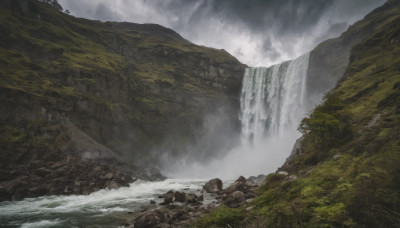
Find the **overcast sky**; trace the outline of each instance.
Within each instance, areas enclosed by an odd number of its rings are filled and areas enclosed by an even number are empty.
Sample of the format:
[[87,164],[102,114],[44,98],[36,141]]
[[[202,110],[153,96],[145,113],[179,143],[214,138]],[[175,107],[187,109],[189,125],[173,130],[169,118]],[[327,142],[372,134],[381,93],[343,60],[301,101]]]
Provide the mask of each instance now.
[[339,36],[347,27],[363,17],[373,9],[383,4],[386,0],[111,0],[58,0],[64,9],[68,9],[74,16],[105,21],[125,21],[137,23],[155,23],[171,28],[190,41],[197,44],[226,50],[243,62],[251,66],[267,66],[297,57],[309,51],[319,43],[327,39]]

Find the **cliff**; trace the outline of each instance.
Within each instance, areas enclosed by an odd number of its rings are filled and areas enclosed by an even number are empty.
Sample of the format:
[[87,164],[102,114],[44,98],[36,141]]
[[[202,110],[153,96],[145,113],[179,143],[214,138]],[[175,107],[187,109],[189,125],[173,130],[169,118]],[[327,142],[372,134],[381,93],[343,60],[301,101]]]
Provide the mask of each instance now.
[[[349,27],[347,31],[337,38],[326,40],[313,49],[310,54],[307,84],[308,97],[311,99],[316,99],[311,102],[313,104],[319,104],[323,94],[331,89],[342,80],[350,59],[350,51],[352,47],[382,28],[382,26],[389,26],[384,22],[390,20],[394,13],[391,9],[396,2],[396,1],[391,2],[393,3],[388,3],[366,15],[364,19],[357,22]],[[385,11],[390,11],[393,13],[388,13]]]
[[[145,171],[137,167],[144,163],[148,167],[157,166],[155,157],[161,156],[158,149],[161,144],[172,157],[184,153],[187,147],[195,148],[201,141],[200,135],[206,130],[203,123],[205,116],[222,115],[224,119],[212,134],[220,134],[224,131],[234,131],[238,124],[236,112],[239,108],[238,96],[245,66],[225,51],[194,45],[173,31],[158,25],[93,21],[69,16],[46,4],[31,0],[1,0],[0,5],[0,133],[0,149],[1,163],[0,184],[1,200],[13,199],[50,194],[77,194],[90,192],[100,188],[127,185],[133,178],[154,179],[160,177],[156,170]],[[210,151],[206,151],[204,156],[227,145],[217,142],[209,144]]]
[[[224,206],[200,219],[193,227],[224,227],[228,226],[249,227],[399,227],[400,201],[399,189],[400,167],[400,14],[400,1],[388,1],[382,6],[351,27],[339,39],[328,41],[318,46],[317,50],[330,45],[343,43],[346,38],[352,43],[351,47],[339,45],[335,51],[339,55],[331,54],[320,57],[321,68],[318,72],[314,65],[315,75],[325,75],[323,64],[347,65],[343,68],[329,71],[326,75],[334,75],[344,70],[340,83],[326,95],[322,104],[316,107],[309,117],[303,119],[299,127],[304,136],[298,141],[293,154],[281,168],[275,173],[268,175],[258,191],[258,197],[244,207],[230,208]],[[350,54],[342,59],[343,63],[337,64],[349,47]],[[348,60],[348,65],[344,64]]]

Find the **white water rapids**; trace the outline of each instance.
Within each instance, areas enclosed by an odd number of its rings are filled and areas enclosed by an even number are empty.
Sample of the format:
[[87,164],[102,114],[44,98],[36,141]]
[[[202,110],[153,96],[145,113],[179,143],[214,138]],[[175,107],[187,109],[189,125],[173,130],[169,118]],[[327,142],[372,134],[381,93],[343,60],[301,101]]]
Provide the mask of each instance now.
[[[299,134],[296,129],[299,123],[304,116],[310,104],[306,104],[306,85],[309,53],[294,60],[266,68],[248,68],[245,72],[240,100],[241,104],[242,139],[241,146],[229,152],[226,156],[206,164],[193,163],[187,164],[183,163],[166,173],[167,176],[182,179],[169,179],[159,182],[148,182],[138,181],[127,187],[120,188],[116,190],[102,190],[86,196],[50,196],[27,199],[17,202],[0,202],[0,227],[58,227],[121,226],[127,224],[132,215],[127,212],[137,212],[143,209],[157,206],[149,204],[151,199],[159,203],[163,200],[157,197],[170,190],[190,192],[197,192],[210,177],[217,177],[227,180],[236,179],[239,175],[247,176],[270,173],[283,163],[288,156]],[[227,181],[224,186],[228,185]]]
[[[12,202],[0,202],[0,227],[68,227],[116,227],[128,224],[133,215],[127,212],[137,212],[145,209],[157,207],[164,200],[157,197],[170,190],[181,191],[188,193],[195,193],[199,196],[200,190],[207,180],[203,179],[168,179],[164,181],[156,182],[135,181],[128,187],[123,187],[113,190],[100,190],[89,195],[53,196],[49,196],[34,198],[29,198],[22,201]],[[212,198],[206,194],[204,196],[205,203],[209,203]],[[223,186],[227,186],[233,181],[225,181]],[[150,200],[156,201],[155,205],[150,205]]]

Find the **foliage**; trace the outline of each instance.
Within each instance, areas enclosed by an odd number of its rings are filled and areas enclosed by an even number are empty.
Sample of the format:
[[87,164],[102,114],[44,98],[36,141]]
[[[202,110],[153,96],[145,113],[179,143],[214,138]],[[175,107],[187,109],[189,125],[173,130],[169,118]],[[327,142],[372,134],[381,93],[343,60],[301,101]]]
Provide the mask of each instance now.
[[237,208],[230,208],[226,206],[221,206],[219,209],[213,212],[207,214],[203,217],[202,217],[200,221],[193,226],[194,227],[203,227],[208,228],[215,227],[227,227],[228,225],[231,227],[240,227],[242,221],[245,217],[246,215],[246,211],[243,207]]
[[[400,117],[399,108],[400,46],[400,23],[399,4],[392,1],[388,6],[376,11],[365,20],[358,22],[352,30],[357,30],[357,26],[371,26],[367,23],[379,24],[379,29],[372,35],[354,47],[351,52],[351,59],[343,80],[338,86],[325,96],[324,103],[317,107],[310,115],[301,122],[299,129],[304,135],[300,148],[300,154],[285,164],[282,169],[288,168],[289,173],[298,177],[294,180],[278,173],[268,175],[264,183],[258,190],[258,196],[251,204],[253,210],[249,211],[244,221],[252,221],[245,227],[400,227]],[[257,220],[262,220],[263,225],[259,226]]]
[[346,141],[350,139],[351,135],[350,125],[349,121],[350,117],[348,112],[343,109],[344,107],[343,103],[338,94],[327,94],[325,97],[325,102],[321,105],[315,108],[313,112],[308,118],[304,118],[301,122],[299,127],[299,131],[304,135],[308,134],[311,137],[313,144],[317,150],[323,150],[335,146],[339,145]]

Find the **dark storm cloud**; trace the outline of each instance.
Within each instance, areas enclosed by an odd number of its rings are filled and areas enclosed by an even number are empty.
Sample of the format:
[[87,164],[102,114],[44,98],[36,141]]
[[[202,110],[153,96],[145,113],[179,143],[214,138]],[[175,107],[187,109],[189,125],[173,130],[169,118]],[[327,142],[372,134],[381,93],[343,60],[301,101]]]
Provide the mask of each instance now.
[[126,21],[141,23],[156,23],[173,29],[192,42],[221,49],[225,49],[234,55],[240,60],[250,65],[268,65],[294,58],[310,50],[322,41],[339,35],[351,24],[360,19],[370,11],[382,4],[386,0],[116,0],[112,1],[104,0],[59,0],[63,7],[70,10],[73,15],[92,19]]

